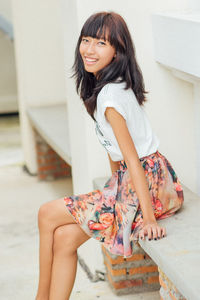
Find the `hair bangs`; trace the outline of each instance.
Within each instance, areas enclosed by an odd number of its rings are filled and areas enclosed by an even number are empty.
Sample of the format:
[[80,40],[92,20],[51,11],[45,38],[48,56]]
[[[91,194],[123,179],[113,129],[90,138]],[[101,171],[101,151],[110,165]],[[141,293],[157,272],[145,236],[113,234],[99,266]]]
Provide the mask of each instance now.
[[113,23],[110,15],[108,14],[106,14],[102,16],[102,14],[97,14],[91,17],[93,17],[94,18],[89,18],[84,25],[81,32],[81,37],[86,36],[84,37],[89,36],[93,38],[106,40],[110,42],[111,45],[113,45],[113,40],[111,34],[111,33],[114,29]]

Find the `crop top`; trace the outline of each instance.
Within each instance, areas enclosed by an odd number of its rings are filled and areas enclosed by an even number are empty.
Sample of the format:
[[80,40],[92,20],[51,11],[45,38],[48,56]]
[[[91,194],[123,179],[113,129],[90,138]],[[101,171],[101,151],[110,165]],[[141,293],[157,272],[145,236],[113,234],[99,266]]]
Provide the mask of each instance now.
[[158,150],[159,143],[159,139],[153,131],[151,127],[145,111],[141,105],[139,104],[133,91],[131,88],[125,90],[126,82],[114,82],[107,84],[102,88],[97,97],[97,102],[96,109],[94,113],[96,126],[95,128],[96,134],[100,142],[105,148],[113,161],[119,161],[124,159],[110,123],[108,122],[104,113],[107,107],[113,107],[123,116],[126,121],[128,129],[133,141],[139,158],[146,156],[155,152]]

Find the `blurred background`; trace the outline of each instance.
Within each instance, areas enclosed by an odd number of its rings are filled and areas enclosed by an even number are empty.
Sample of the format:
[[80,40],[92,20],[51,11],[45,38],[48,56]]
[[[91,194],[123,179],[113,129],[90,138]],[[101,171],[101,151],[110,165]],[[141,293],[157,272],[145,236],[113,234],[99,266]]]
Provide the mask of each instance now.
[[[35,139],[33,132],[34,128],[38,128],[38,133],[45,135],[47,129],[42,127],[39,115],[43,119],[41,107],[49,108],[49,115],[45,121],[47,126],[48,121],[51,116],[51,108],[56,109],[58,117],[51,120],[56,122],[62,118],[58,127],[58,131],[62,130],[66,137],[64,155],[60,145],[53,145],[58,153],[72,167],[74,192],[78,193],[90,190],[93,186],[93,178],[109,175],[109,169],[107,157],[104,151],[100,148],[95,136],[93,123],[87,115],[74,89],[74,81],[70,78],[75,46],[79,32],[85,20],[91,13],[102,10],[112,10],[115,6],[115,11],[121,14],[126,20],[132,35],[136,48],[137,57],[144,76],[146,88],[149,92],[146,109],[153,127],[161,142],[160,149],[172,162],[182,182],[200,195],[199,168],[199,123],[198,119],[199,109],[198,92],[199,80],[199,60],[196,56],[199,49],[198,42],[199,0],[169,1],[165,3],[143,1],[139,3],[127,1],[124,5],[117,1],[102,2],[94,1],[56,1],[46,2],[0,0],[0,95],[1,149],[6,147],[6,143],[14,146],[6,153],[1,152],[0,164],[5,164],[5,155],[8,162],[23,160],[28,171],[33,174],[38,173]],[[64,109],[66,114],[61,116],[59,112]],[[48,137],[44,140],[55,140],[55,137]],[[82,172],[87,172],[87,176],[81,176]],[[9,132],[4,134],[5,126]],[[9,140],[9,134],[14,135]],[[22,148],[18,147],[21,142]],[[18,130],[20,122],[20,133]]]
[[13,29],[13,25],[11,7],[11,1],[1,1],[0,4],[0,64],[0,122],[0,166],[4,165],[8,163],[13,163],[17,161],[23,161],[23,156],[21,146],[20,133],[19,129],[18,106],[17,84],[16,73],[15,55],[14,50]]
[[[200,2],[196,0],[141,1],[97,0],[49,0],[0,0],[0,154],[1,224],[1,263],[4,270],[0,275],[0,299],[26,299],[32,299],[37,285],[38,267],[38,249],[37,210],[42,203],[65,195],[86,193],[100,187],[99,179],[109,177],[111,173],[107,154],[96,139],[93,120],[87,114],[76,92],[71,69],[73,62],[76,43],[83,23],[94,12],[105,10],[114,10],[124,17],[132,35],[139,64],[143,72],[146,88],[149,92],[146,110],[153,128],[160,140],[160,152],[164,154],[172,164],[181,182],[200,196],[200,58]],[[93,273],[98,269],[105,271],[99,245],[91,241],[90,251],[83,246],[80,253]],[[89,289],[90,283],[83,271],[81,279],[86,281],[83,289],[77,282],[72,299],[95,299],[96,294],[86,295]],[[100,299],[112,299],[105,287]],[[143,299],[157,299],[159,293],[149,295],[145,294]],[[102,284],[96,287],[97,293],[102,293]],[[24,268],[23,259],[28,264],[28,268]],[[94,256],[94,252],[99,254],[97,261]],[[13,287],[9,287],[12,279]],[[12,262],[9,268],[7,262]],[[17,259],[12,258],[17,254]]]

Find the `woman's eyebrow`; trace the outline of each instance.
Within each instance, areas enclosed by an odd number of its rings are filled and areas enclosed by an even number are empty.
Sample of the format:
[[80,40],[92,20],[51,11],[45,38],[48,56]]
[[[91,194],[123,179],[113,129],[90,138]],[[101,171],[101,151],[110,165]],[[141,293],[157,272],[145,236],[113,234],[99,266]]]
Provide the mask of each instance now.
[[103,36],[99,37],[97,37],[97,39],[102,40],[106,41],[105,42],[109,40],[105,37]]

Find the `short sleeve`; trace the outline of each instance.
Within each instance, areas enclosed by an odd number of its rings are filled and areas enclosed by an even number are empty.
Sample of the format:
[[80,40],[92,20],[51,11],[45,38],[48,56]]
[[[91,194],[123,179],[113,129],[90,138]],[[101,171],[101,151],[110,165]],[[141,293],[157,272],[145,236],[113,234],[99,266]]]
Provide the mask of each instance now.
[[125,120],[128,121],[129,109],[129,103],[127,97],[127,91],[124,90],[124,83],[110,83],[103,87],[102,90],[99,95],[98,100],[98,109],[100,114],[100,118],[105,122],[107,123],[108,122],[106,118],[105,113],[107,107],[113,107],[119,113],[120,113]]
[[120,103],[112,101],[105,101],[102,106],[102,117],[104,117],[107,122],[107,120],[105,114],[106,109],[107,107],[111,107],[115,108],[116,111],[121,114],[123,118],[127,121],[127,113],[125,107],[121,104],[123,103]]

